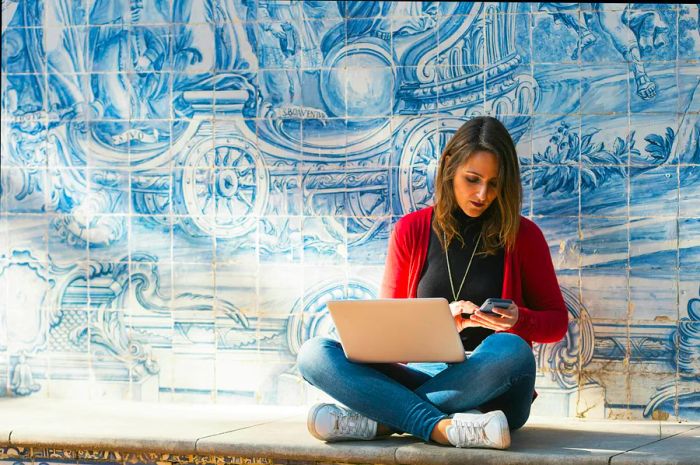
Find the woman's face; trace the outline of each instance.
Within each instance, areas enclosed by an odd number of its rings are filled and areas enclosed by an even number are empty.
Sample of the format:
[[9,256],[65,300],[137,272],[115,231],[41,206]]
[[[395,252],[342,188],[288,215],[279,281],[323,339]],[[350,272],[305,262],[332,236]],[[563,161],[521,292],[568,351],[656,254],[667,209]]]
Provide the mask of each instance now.
[[487,151],[476,151],[461,165],[457,168],[453,182],[454,195],[457,203],[466,214],[471,217],[480,217],[496,198],[498,191],[498,177],[499,167],[496,155]]

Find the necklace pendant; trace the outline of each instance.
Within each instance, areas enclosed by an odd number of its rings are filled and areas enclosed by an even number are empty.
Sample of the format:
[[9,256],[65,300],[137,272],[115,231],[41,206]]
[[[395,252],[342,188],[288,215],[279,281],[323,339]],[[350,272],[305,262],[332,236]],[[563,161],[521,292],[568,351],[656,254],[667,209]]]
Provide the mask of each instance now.
[[[455,293],[453,278],[452,276],[449,258],[448,248],[445,249],[445,255],[450,285],[452,293],[454,299],[452,303],[456,302],[460,295],[467,276],[469,272],[476,250],[478,247],[482,234],[480,232],[470,258],[465,272],[461,282],[458,290]],[[446,242],[445,235],[443,231],[443,242]]]

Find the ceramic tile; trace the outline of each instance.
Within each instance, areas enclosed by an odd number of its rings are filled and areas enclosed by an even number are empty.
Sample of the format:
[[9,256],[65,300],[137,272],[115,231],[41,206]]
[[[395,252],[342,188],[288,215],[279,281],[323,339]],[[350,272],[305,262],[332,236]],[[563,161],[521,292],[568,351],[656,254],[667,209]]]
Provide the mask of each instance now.
[[688,273],[696,274],[698,269],[699,257],[697,251],[697,235],[700,228],[700,219],[694,218],[680,219],[678,223],[679,247],[679,264],[682,276]]
[[563,162],[578,163],[580,159],[581,139],[581,118],[577,115],[548,116],[538,112],[533,118],[533,141],[532,145],[533,163],[546,164],[559,163]]
[[[586,115],[597,114],[627,114],[629,107],[629,97],[630,89],[628,77],[628,67],[625,63],[619,64],[610,63],[604,68],[583,68],[581,72],[581,112]],[[622,96],[622,98],[611,98],[613,95]]]
[[[480,58],[469,56],[461,58],[467,62],[461,66],[440,66],[436,68],[436,97],[430,96],[419,100],[424,103],[424,108],[402,107],[399,104],[398,111],[393,112],[407,115],[422,116],[428,116],[436,112],[435,109],[449,111],[455,109],[466,108],[466,112],[484,112],[486,95],[483,86],[485,71],[484,65],[468,63]],[[435,118],[441,118],[439,113]]]
[[70,215],[55,215],[50,217],[50,221],[48,231],[48,254],[52,262],[57,265],[64,266],[68,266],[79,263],[85,263],[88,258],[88,250],[87,243],[83,241],[77,241],[73,242],[71,236],[65,227],[72,223],[72,219]]
[[173,254],[172,243],[172,217],[168,216],[159,217],[136,215],[130,217],[128,222],[129,226],[129,234],[128,238],[129,242],[131,260],[147,261],[152,262],[171,262]]
[[629,5],[625,3],[606,3],[601,11],[596,11],[589,5],[582,5],[583,18],[596,38],[582,55],[581,59],[584,64],[611,63],[623,61],[625,51],[624,44],[631,43],[635,40],[634,34],[630,28],[620,25],[624,22],[623,18]]
[[348,218],[348,263],[352,265],[382,265],[385,263],[388,240],[388,218],[369,218],[357,217],[355,218]]
[[578,269],[581,252],[579,242],[576,240],[579,235],[579,226],[578,221],[573,221],[569,218],[554,216],[546,216],[533,219],[542,231],[550,246],[550,251],[554,265],[557,270],[567,269],[569,270]]
[[252,267],[247,267],[243,269],[237,265],[217,264],[215,270],[215,280],[216,298],[221,301],[233,303],[238,310],[246,314],[255,315],[257,308],[257,301],[258,289],[257,287],[258,273],[256,269]]
[[576,395],[576,415],[578,418],[591,419],[603,419],[607,417],[605,402],[604,389],[596,383],[590,382],[578,387]]
[[[5,211],[12,213],[33,213],[40,214],[46,211],[47,207],[46,191],[47,189],[47,171],[40,166],[46,163],[39,160],[32,160],[32,164],[39,163],[39,167],[35,166],[31,166],[31,173],[26,180],[22,179],[26,176],[26,169],[16,168],[4,168],[2,174],[3,193],[6,198],[4,204]],[[22,186],[25,182],[34,185],[28,190],[23,190]]]
[[516,116],[505,116],[502,118],[504,124],[511,134],[516,147],[516,152],[522,164],[523,159],[527,160],[532,158],[532,150],[533,146],[532,142],[533,124],[532,118],[527,118]]
[[[683,394],[687,397],[689,393],[684,390],[692,383],[693,367],[693,361],[697,354],[697,348],[693,341],[697,336],[698,307],[700,306],[697,299],[689,304],[689,308],[688,317],[679,323],[677,332],[678,342],[678,361],[677,361],[679,380],[679,384],[683,389]],[[687,412],[687,414],[692,414],[692,412]]]
[[281,316],[285,314],[290,313],[295,303],[301,299],[303,288],[303,275],[298,273],[298,267],[291,265],[274,265],[262,265],[258,279],[258,285],[260,290],[259,311],[263,314],[271,314]]
[[604,267],[613,265],[619,267],[626,267],[628,263],[630,234],[628,221],[623,218],[604,218],[582,217],[580,221],[581,236],[579,245],[582,257],[581,264],[585,266],[597,266]]
[[[8,381],[7,388],[11,396],[31,396],[34,398],[43,399],[48,398],[48,362],[44,354],[37,354],[33,356],[25,356],[26,351],[14,356],[10,354],[8,368]],[[11,333],[8,339],[8,346],[13,352],[17,352],[17,340],[13,341]]]
[[173,265],[173,285],[176,295],[180,295],[186,293],[203,293],[211,295],[215,286],[214,275],[214,269],[211,264],[182,263],[178,263]]
[[581,269],[581,291],[584,304],[592,318],[613,318],[625,321],[629,314],[629,274],[627,270],[618,268],[610,269]]
[[534,169],[530,166],[521,166],[520,170],[522,187],[522,202],[521,215],[530,218],[533,214],[533,176],[529,173]]
[[381,282],[384,271],[384,267],[382,263],[381,265],[366,265],[350,266],[347,271],[348,275],[348,283],[347,288],[348,298],[359,299],[367,299],[379,297],[379,284]]
[[346,60],[346,70],[344,74],[344,87],[346,112],[347,118],[377,117],[389,116],[394,102],[394,92],[397,87],[398,74],[396,68],[391,66],[391,57],[387,54],[380,54],[375,58],[364,57],[360,59],[353,59],[351,54]]
[[215,254],[217,263],[235,264],[246,267],[255,268],[262,255],[260,252],[264,246],[262,236],[264,233],[262,229],[265,225],[256,217],[246,217],[245,223],[239,222],[235,225],[228,224],[225,228],[236,238],[222,237],[215,238]]
[[304,245],[303,262],[308,265],[315,264],[323,264],[344,265],[347,259],[347,240],[346,219],[342,217],[335,217],[326,216],[322,217],[308,217],[304,219],[303,226],[303,235]]
[[210,236],[183,237],[181,226],[194,227],[198,224],[208,223],[209,219],[200,217],[177,217],[172,220],[179,226],[173,232],[172,243],[173,241],[172,251],[173,261],[184,263],[194,263],[203,264],[212,262],[214,255],[215,239]]
[[391,124],[396,124],[394,131],[396,135],[392,147],[392,156],[394,163],[390,168],[390,179],[389,184],[391,195],[391,210],[392,214],[399,216],[431,204],[434,187],[429,180],[434,178],[438,165],[439,154],[444,150],[449,135],[462,124],[463,119],[447,118],[442,118],[438,120],[428,120],[417,118],[408,118],[401,120],[394,119]]
[[[281,161],[277,155],[275,164],[289,163],[289,169],[300,169],[302,174],[315,174],[318,170],[318,166],[312,165],[317,162],[327,161],[330,169],[336,168],[340,165],[333,166],[323,155],[327,150],[340,149],[347,144],[347,121],[342,116],[330,115],[328,119],[304,118],[297,121],[287,118],[282,126],[282,122],[274,123],[282,127],[292,143],[298,141],[300,148],[309,157],[302,160],[308,161],[308,165],[299,164],[302,154],[297,155],[292,153],[293,157],[284,157]],[[338,159],[338,165],[344,158],[339,154],[335,154]],[[264,134],[259,127],[258,132],[260,136]],[[302,138],[304,142],[301,146]]]
[[639,372],[633,371],[630,375],[630,384],[635,387],[630,391],[630,403],[635,406],[634,419],[672,419],[675,415],[676,392],[678,380],[676,373],[665,373],[654,370]]
[[679,123],[677,113],[657,112],[654,113],[631,113],[630,118],[630,131],[634,133],[635,146],[630,148],[630,164],[641,169],[633,169],[633,175],[646,173],[647,169],[654,167],[661,169],[670,167],[664,167],[658,166],[667,163],[675,163],[678,159],[670,152],[674,141]]
[[[629,196],[629,170],[626,166],[614,165],[590,165],[581,170],[581,216],[608,217],[625,216],[627,212],[627,204]],[[604,184],[606,189],[598,189],[596,185],[600,183]]]
[[176,355],[173,373],[173,381],[177,391],[185,396],[191,395],[192,397],[202,396],[206,398],[212,395],[215,387],[214,381],[215,367],[215,359],[213,354],[187,354],[181,353]]
[[7,232],[7,216],[3,214],[0,214],[0,261],[4,264],[10,260],[9,234]]
[[302,217],[266,217],[261,219],[259,227],[260,233],[260,262],[268,264],[273,263],[299,263],[302,255],[302,235],[301,233]]
[[697,303],[697,299],[700,298],[700,273],[698,273],[697,270],[685,272],[684,270],[681,270],[679,284],[679,301],[680,305],[679,312],[679,317],[688,317],[692,314],[692,310]]
[[[406,98],[394,100],[392,115],[404,115],[426,117],[437,117],[442,109],[458,107],[463,103],[469,108],[475,108],[483,109],[483,100],[484,92],[467,82],[462,81],[450,86],[450,82],[457,78],[465,79],[471,77],[473,81],[478,82],[483,79],[483,66],[468,64],[456,68],[448,64],[417,66],[413,62],[409,65],[400,64],[395,67],[397,82],[408,80],[423,82],[429,91],[407,92]],[[466,87],[465,96],[458,96],[450,92],[451,87]],[[416,58],[407,53],[407,57]],[[394,45],[399,43],[395,40]]]
[[678,239],[678,224],[676,218],[646,218],[630,221],[630,267],[640,269],[658,269],[663,270],[658,274],[662,276],[674,275],[678,265],[678,260],[676,246]]
[[303,165],[302,182],[304,197],[304,214],[308,217],[326,215],[341,215],[345,213],[344,199],[335,193],[337,189],[344,189],[346,185],[346,173],[344,168],[336,163],[328,164],[314,164],[309,163]]
[[[696,122],[700,111],[697,101],[693,99],[690,93],[698,86],[697,78],[697,74],[700,69],[700,65],[696,62],[678,62],[678,92],[679,96],[678,105],[678,112],[683,115],[688,124],[692,125]],[[692,163],[695,161],[689,160],[685,161]]]
[[[372,185],[380,186],[388,188],[388,180],[386,177],[386,171],[392,162],[392,153],[390,148],[394,134],[392,132],[392,118],[366,117],[368,118],[357,118],[353,120],[347,120],[345,126],[349,131],[347,139],[350,145],[358,140],[358,136],[357,132],[367,130],[369,137],[373,144],[377,145],[376,150],[371,156],[364,159],[357,158],[355,150],[347,150],[345,159],[346,165],[351,175],[359,176],[364,175],[364,168],[376,168],[376,172],[371,170],[368,172],[373,174],[372,181]],[[350,130],[352,127],[355,131]],[[353,125],[349,125],[352,121]]]
[[[534,107],[536,95],[536,90],[532,88],[528,91],[523,90],[521,94],[514,98],[509,102],[504,102],[501,96],[498,92],[489,91],[487,86],[485,101],[485,109],[489,114],[500,117],[499,119],[515,115],[532,115],[534,112]],[[533,82],[533,73],[532,66],[528,63],[517,66],[512,70],[513,78],[522,84],[524,90],[528,83]],[[525,120],[528,118],[520,118]]]
[[528,11],[523,11],[527,9],[527,5],[522,6],[516,6],[516,8],[522,8],[521,13],[519,10],[516,15],[511,14],[508,20],[514,23],[515,27],[515,33],[514,37],[517,52],[523,63],[530,63],[533,52],[531,36],[531,16]]
[[[262,387],[263,384],[271,383],[273,377],[269,372],[273,365],[266,363],[263,366],[263,361],[259,355],[254,355],[248,359],[241,360],[237,356],[230,354],[217,354],[216,363],[216,388],[218,392],[225,391],[230,395],[247,396],[255,396],[255,392]],[[261,371],[261,366],[265,367]]]
[[629,386],[629,374],[626,372],[605,371],[596,373],[593,377],[605,390],[606,406],[606,419],[631,419],[633,414],[631,403]]
[[31,259],[36,260],[45,259],[47,252],[48,218],[44,216],[34,215],[6,215],[7,221],[8,242],[7,246],[9,251],[17,250],[18,252],[27,251]]
[[[575,51],[578,56],[579,47],[578,48],[579,35],[576,29],[572,27],[579,22],[580,11],[576,8],[566,9],[565,11],[539,12],[532,15],[532,35],[533,61],[537,63],[563,63],[577,61],[577,56],[573,56]],[[544,38],[556,35],[558,40],[561,41],[561,46],[555,46]],[[560,24],[566,25],[556,32],[558,16],[555,15],[559,15],[565,20],[559,20]]]
[[681,166],[679,169],[679,216],[687,218],[690,217],[700,217],[700,202],[698,202],[698,189],[693,187],[700,175],[700,167],[694,166]]
[[681,4],[678,13],[678,34],[679,46],[678,50],[680,59],[687,60],[696,60],[700,59],[700,50],[698,49],[699,37],[697,31],[698,20],[697,17],[697,7],[690,4]]
[[88,257],[89,260],[109,262],[108,261],[128,259],[129,253],[129,231],[128,227],[129,219],[128,215],[114,214],[106,214],[89,217],[89,221],[102,229],[102,234],[87,237]]
[[[635,70],[635,65],[630,65],[630,70],[634,77],[630,82],[630,110],[632,115],[639,115],[651,112],[665,112],[675,107],[679,97],[676,62],[674,58],[670,61],[654,61],[639,63],[644,69],[643,73]],[[667,56],[671,47],[665,47],[655,53],[661,56]]]
[[[389,180],[385,170],[366,175],[349,172],[346,181],[347,188],[358,192],[349,194],[345,200],[345,212],[350,219],[356,218],[355,222],[363,223],[362,218],[376,219],[380,219],[389,215],[390,201]],[[373,230],[365,222],[363,226],[356,226],[354,230]]]
[[317,294],[316,289],[324,289],[326,284],[337,283],[337,285],[333,286],[334,292],[344,292],[345,287],[345,283],[347,279],[347,272],[345,267],[329,265],[321,266],[305,266],[303,270],[304,288],[305,295]]
[[[0,357],[0,394],[4,397],[8,397],[10,392],[9,375],[9,358],[4,350]],[[0,341],[2,341],[4,345],[6,345],[7,337],[5,334],[0,333]],[[9,433],[9,431],[3,431],[2,433],[3,435]]]
[[[671,5],[666,6],[650,4],[650,5],[634,6],[628,10],[630,24],[641,21],[647,21],[647,25],[652,19],[653,26],[649,29],[653,29],[653,33],[643,32],[638,33],[637,41],[641,52],[641,56],[644,61],[675,61],[677,57],[678,33],[678,10]],[[650,12],[654,15],[650,18]]]
[[678,283],[675,271],[670,272],[654,269],[631,269],[630,274],[630,302],[632,317],[635,320],[674,321],[678,319]]
[[576,217],[579,213],[580,183],[580,168],[572,163],[564,165],[544,165],[532,167],[528,176],[524,178],[525,182],[532,181],[532,215],[551,215],[558,214],[564,216]]

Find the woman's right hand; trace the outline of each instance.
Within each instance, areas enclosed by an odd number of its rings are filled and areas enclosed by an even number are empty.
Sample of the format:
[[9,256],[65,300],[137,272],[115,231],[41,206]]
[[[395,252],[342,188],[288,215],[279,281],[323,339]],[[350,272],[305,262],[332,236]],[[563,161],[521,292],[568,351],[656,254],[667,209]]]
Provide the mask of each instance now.
[[470,301],[465,301],[456,301],[449,304],[450,309],[458,332],[461,332],[464,328],[479,326],[473,322],[468,318],[464,318],[461,314],[466,314],[470,315],[480,308]]

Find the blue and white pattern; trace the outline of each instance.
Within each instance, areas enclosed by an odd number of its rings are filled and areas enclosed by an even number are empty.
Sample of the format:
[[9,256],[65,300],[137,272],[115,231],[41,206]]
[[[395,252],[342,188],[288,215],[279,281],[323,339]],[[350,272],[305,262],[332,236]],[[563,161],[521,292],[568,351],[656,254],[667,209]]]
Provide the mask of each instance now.
[[294,367],[298,347],[311,336],[334,333],[323,303],[332,298],[364,298],[377,296],[389,233],[398,217],[431,203],[437,158],[451,134],[471,116],[489,114],[502,119],[518,143],[525,193],[523,214],[534,219],[546,234],[571,317],[569,335],[558,344],[536,346],[542,406],[559,415],[700,419],[700,43],[698,7],[686,4],[395,2],[280,0],[2,0],[2,166],[0,208],[0,395],[297,404],[318,394],[304,385]]

